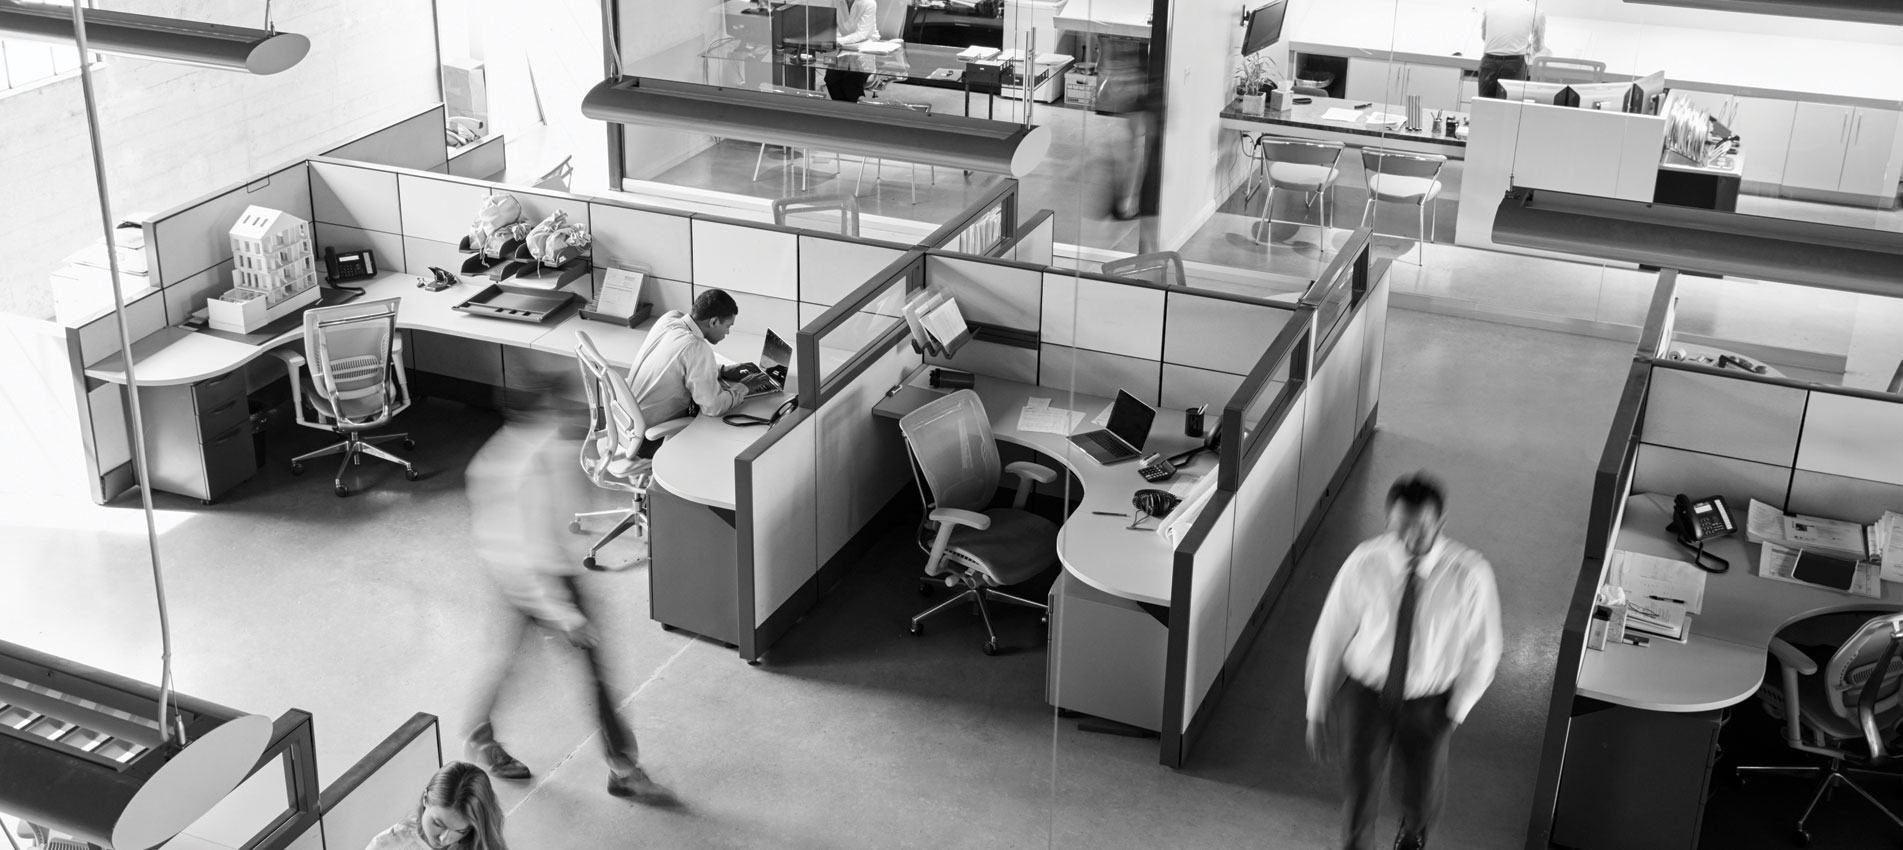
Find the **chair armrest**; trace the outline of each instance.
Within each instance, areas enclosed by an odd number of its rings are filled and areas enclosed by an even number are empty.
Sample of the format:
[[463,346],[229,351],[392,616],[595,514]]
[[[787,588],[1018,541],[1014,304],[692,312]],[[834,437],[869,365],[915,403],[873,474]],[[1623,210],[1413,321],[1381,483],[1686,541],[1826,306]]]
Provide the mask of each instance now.
[[678,417],[648,428],[644,433],[645,440],[653,441],[663,440],[677,433],[692,423],[693,419],[689,417]]
[[303,354],[293,349],[285,348],[272,349],[271,354],[285,362],[288,370],[295,371],[301,369],[306,365],[307,361]]
[[1031,482],[1048,483],[1056,480],[1056,472],[1049,468],[1029,461],[1020,461],[1007,464],[1005,471],[1018,477],[1017,486],[1013,507],[1017,510],[1024,510],[1032,491]]
[[1768,648],[1782,665],[1795,671],[1802,676],[1814,675],[1818,668],[1814,661],[1786,641],[1773,637]]
[[941,523],[954,523],[982,531],[988,529],[992,518],[980,513],[958,509],[941,508],[930,511],[929,518],[933,521]]

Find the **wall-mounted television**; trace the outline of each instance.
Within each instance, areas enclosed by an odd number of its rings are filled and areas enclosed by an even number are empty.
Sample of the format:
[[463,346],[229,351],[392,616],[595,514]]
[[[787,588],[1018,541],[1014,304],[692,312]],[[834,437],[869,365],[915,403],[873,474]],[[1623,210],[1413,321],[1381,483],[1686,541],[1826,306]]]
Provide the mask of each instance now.
[[1246,57],[1259,52],[1280,41],[1289,0],[1271,0],[1247,12],[1246,28],[1241,54]]

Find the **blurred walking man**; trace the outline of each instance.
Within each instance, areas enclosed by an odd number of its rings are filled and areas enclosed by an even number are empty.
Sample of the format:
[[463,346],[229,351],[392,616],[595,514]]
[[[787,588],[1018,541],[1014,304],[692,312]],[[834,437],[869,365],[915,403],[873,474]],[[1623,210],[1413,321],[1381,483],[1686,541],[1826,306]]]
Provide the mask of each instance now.
[[1333,738],[1344,784],[1343,841],[1344,850],[1368,850],[1378,811],[1376,795],[1392,751],[1399,773],[1401,824],[1394,848],[1422,849],[1442,807],[1450,738],[1493,679],[1502,648],[1499,599],[1491,566],[1477,552],[1441,535],[1445,504],[1441,487],[1423,472],[1395,480],[1387,495],[1388,531],[1357,546],[1336,576],[1313,635],[1307,663],[1307,742],[1312,757],[1325,762]]

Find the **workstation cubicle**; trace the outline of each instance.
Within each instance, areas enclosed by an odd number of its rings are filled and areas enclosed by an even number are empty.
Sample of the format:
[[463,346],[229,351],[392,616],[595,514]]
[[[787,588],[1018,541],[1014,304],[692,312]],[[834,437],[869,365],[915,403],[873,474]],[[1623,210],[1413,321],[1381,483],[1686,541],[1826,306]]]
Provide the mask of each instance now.
[[[1721,761],[1721,749],[1748,749],[1735,739],[1738,712],[1762,712],[1753,695],[1782,691],[1770,660],[1779,632],[1810,617],[1837,612],[1903,611],[1903,584],[1879,578],[1875,567],[1849,585],[1856,593],[1805,581],[1769,552],[1747,514],[1755,501],[1772,513],[1871,525],[1889,511],[1903,511],[1903,470],[1893,440],[1903,425],[1903,400],[1891,392],[1789,379],[1744,362],[1691,358],[1675,322],[1681,277],[1663,271],[1596,473],[1582,564],[1561,637],[1527,848],[1696,848],[1720,790],[1732,787],[1736,759]],[[1630,585],[1632,563],[1680,562],[1672,570],[1693,593],[1684,640],[1654,637],[1641,646],[1595,636],[1595,606],[1607,586]],[[1678,494],[1700,503],[1717,496],[1739,532],[1714,537],[1695,551],[1668,531]],[[1813,789],[1805,780],[1766,778],[1765,783],[1789,783],[1782,807],[1767,819],[1784,835]],[[1772,763],[1800,764],[1816,757],[1793,753]],[[1683,565],[1694,562],[1727,570],[1712,574]],[[1830,830],[1828,803],[1814,829]]]

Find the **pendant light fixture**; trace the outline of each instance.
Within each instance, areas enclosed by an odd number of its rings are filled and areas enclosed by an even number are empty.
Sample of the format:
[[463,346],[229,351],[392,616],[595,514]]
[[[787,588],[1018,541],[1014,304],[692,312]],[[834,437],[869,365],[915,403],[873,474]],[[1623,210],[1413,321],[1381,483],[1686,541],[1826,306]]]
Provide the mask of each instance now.
[[[259,75],[277,74],[294,66],[310,51],[310,41],[303,35],[276,32],[270,25],[268,1],[266,5],[266,30],[93,9],[84,11],[91,51],[162,62],[243,71]],[[0,0],[0,38],[25,39],[70,45],[75,43],[71,5]]]

